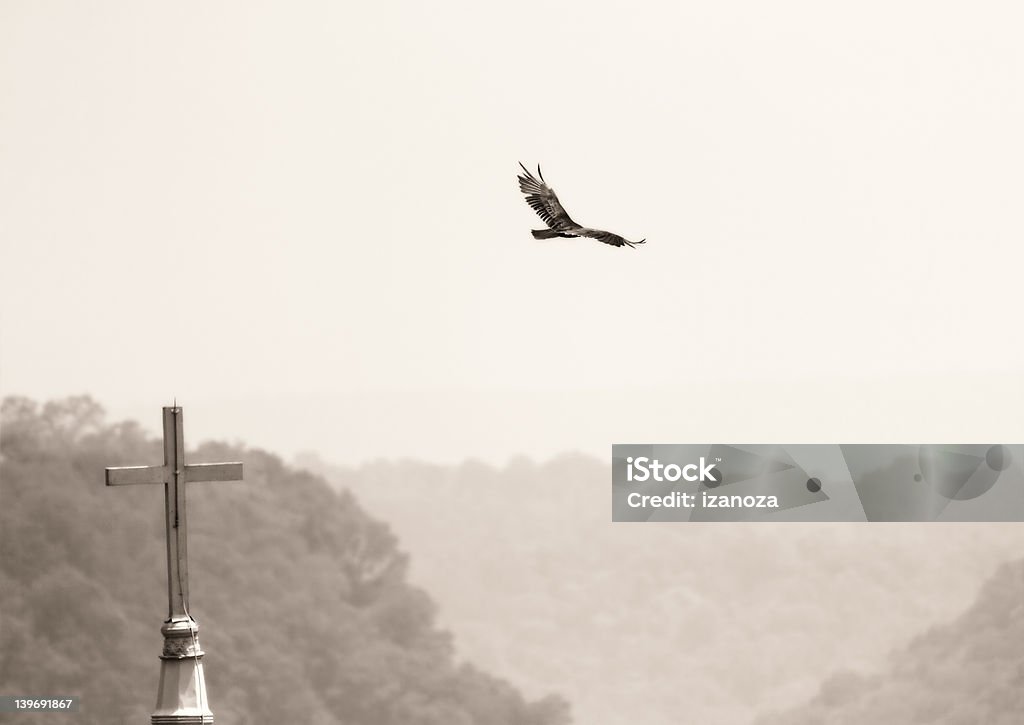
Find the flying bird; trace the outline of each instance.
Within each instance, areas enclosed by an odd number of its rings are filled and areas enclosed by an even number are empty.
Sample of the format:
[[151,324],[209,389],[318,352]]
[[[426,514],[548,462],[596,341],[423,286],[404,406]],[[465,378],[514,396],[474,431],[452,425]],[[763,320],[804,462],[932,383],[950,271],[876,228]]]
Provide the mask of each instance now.
[[536,177],[520,163],[524,173],[518,176],[520,189],[526,196],[527,203],[550,228],[531,231],[534,239],[549,239],[557,237],[588,237],[616,247],[628,246],[632,248],[645,243],[645,239],[633,242],[611,232],[583,227],[571,219],[553,190],[544,181],[539,164]]

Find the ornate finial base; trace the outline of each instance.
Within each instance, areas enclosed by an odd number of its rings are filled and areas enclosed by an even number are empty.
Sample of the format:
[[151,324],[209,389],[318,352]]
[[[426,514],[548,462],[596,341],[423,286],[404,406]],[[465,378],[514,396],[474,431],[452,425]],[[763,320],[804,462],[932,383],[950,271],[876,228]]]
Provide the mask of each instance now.
[[202,662],[203,653],[198,642],[198,624],[187,618],[176,618],[165,623],[161,629],[164,636],[164,644],[161,659],[161,673],[156,708],[151,717],[152,725],[213,725],[213,715],[209,708]]
[[160,629],[164,637],[164,644],[161,659],[177,659],[189,657],[200,657],[204,654],[199,647],[198,638],[198,625],[194,620],[180,618],[167,621]]

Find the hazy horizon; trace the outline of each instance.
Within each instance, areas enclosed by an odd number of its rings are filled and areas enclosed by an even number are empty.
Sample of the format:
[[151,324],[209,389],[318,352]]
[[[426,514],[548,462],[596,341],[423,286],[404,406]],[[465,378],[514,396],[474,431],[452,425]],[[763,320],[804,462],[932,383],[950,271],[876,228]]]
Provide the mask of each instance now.
[[[717,382],[692,387],[545,391],[446,390],[313,394],[256,394],[235,398],[212,396],[199,399],[176,396],[186,415],[186,443],[191,447],[208,440],[235,442],[267,450],[290,460],[309,451],[332,463],[355,466],[371,460],[412,458],[446,465],[474,459],[500,466],[521,455],[539,462],[564,453],[582,453],[608,462],[612,443],[632,442],[771,443],[813,442],[874,443],[1014,443],[1024,440],[1024,421],[1014,413],[1024,402],[1024,375],[994,374],[980,379],[971,376],[867,378]],[[64,389],[44,396],[0,387],[2,395],[23,395],[41,401],[86,393],[106,408],[108,421],[132,419],[154,436],[160,435],[160,408],[175,398],[141,401]]]

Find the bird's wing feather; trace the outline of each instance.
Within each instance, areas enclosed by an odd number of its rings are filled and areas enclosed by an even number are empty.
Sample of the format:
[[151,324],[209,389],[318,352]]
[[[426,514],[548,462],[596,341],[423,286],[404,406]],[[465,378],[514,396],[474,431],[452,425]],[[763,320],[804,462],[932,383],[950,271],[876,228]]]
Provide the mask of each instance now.
[[520,189],[526,196],[528,204],[551,229],[562,231],[575,230],[580,226],[571,219],[554,192],[545,182],[538,166],[538,173],[536,177],[520,163],[524,173],[518,176]]
[[630,243],[621,236],[610,232],[582,227],[575,232],[580,236],[592,238],[609,245],[620,247]]

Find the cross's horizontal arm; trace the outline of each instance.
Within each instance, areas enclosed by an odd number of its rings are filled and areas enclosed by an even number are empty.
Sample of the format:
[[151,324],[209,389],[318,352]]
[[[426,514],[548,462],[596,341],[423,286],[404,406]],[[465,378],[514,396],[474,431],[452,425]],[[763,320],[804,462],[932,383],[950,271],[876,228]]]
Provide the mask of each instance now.
[[[111,486],[120,485],[153,484],[165,483],[170,473],[166,466],[134,466],[130,467],[106,467],[106,485]],[[189,464],[185,466],[185,482],[224,481],[233,481],[242,480],[242,463],[237,462],[229,463],[197,464]]]
[[119,485],[150,484],[164,483],[166,479],[166,466],[132,466],[130,467],[106,467],[106,485],[110,486]]
[[243,479],[243,464],[239,462],[232,462],[228,463],[190,464],[185,466],[185,482],[226,481],[237,481]]

